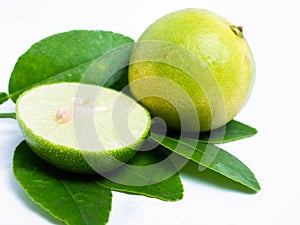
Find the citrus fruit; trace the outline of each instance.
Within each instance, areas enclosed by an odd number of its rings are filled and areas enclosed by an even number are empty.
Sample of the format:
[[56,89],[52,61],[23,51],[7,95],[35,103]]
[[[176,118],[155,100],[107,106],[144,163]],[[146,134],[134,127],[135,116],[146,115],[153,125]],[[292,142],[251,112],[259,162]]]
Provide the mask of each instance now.
[[130,159],[136,152],[135,148],[141,144],[147,135],[150,127],[150,116],[148,111],[133,99],[120,92],[106,88],[92,85],[73,83],[57,83],[35,87],[23,93],[18,99],[16,105],[17,120],[27,142],[34,152],[43,159],[60,169],[72,172],[85,173],[89,173],[104,172],[112,170],[120,166]]
[[132,51],[128,77],[131,91],[133,96],[149,109],[153,116],[162,117],[169,128],[193,132],[209,131],[223,126],[237,115],[246,103],[251,92],[255,77],[255,66],[253,56],[249,46],[243,35],[242,27],[233,25],[222,17],[210,11],[199,9],[184,9],[164,16],[156,21],[147,28],[139,38]]

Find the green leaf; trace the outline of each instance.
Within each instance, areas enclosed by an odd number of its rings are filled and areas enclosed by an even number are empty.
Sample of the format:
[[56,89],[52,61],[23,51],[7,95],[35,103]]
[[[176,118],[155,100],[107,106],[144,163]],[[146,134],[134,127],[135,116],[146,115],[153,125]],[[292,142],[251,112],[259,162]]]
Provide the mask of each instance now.
[[[257,134],[257,130],[254,128],[235,120],[233,120],[228,123],[227,123],[225,127],[215,130],[211,132],[200,133],[199,141],[201,141],[204,143],[212,143],[216,144],[221,143],[226,143],[246,138],[253,136]],[[224,131],[225,128],[225,133]]]
[[129,162],[130,166],[126,166],[108,175],[108,179],[99,182],[99,184],[116,191],[147,196],[166,201],[176,201],[183,198],[183,186],[179,174],[171,163],[163,160],[165,159],[164,151],[163,147],[159,146],[157,148],[150,151],[144,152],[141,151]]
[[[48,37],[36,43],[18,59],[10,78],[9,85],[9,96],[15,102],[20,93],[32,86],[45,83],[49,83],[65,81],[70,82],[77,82],[85,80],[87,82],[92,78],[89,76],[83,78],[87,69],[102,56],[108,54],[100,63],[96,73],[92,80],[99,82],[98,78],[107,86],[111,86],[114,82],[118,81],[120,77],[127,76],[127,67],[129,60],[131,47],[133,40],[120,34],[104,31],[76,30],[57,34]],[[121,48],[113,54],[109,54],[112,50],[124,45],[129,45],[129,47]],[[105,71],[105,80],[101,80],[101,76]],[[119,70],[111,71],[116,68]],[[108,72],[113,73],[108,75]],[[112,78],[107,81],[111,76]]]
[[1,92],[0,95],[0,105],[8,100],[9,98],[7,94],[3,92]]
[[247,166],[234,156],[222,149],[215,146],[211,144],[203,143],[201,141],[195,140],[188,138],[184,138],[178,139],[170,137],[165,137],[159,134],[151,133],[151,138],[155,141],[159,143],[170,150],[199,164],[200,165],[199,169],[203,170],[207,168],[212,170],[222,175],[247,187],[255,191],[259,191],[260,187],[253,173]]
[[81,225],[85,224],[89,225],[98,224],[96,225],[107,224],[111,207],[112,195],[111,191],[97,184],[93,177],[85,176],[63,172],[52,167],[43,161],[34,154],[24,140],[15,150],[13,161],[13,170],[16,178],[30,198],[51,214],[56,218],[63,221],[67,224],[76,225]]
[[[182,135],[187,138],[193,138],[193,139],[197,137],[199,142],[206,143],[215,144],[226,143],[246,138],[253,136],[257,134],[257,130],[254,128],[242,123],[235,120],[232,120],[223,127],[214,130],[209,132],[195,133],[184,133],[173,130],[169,130],[168,132],[168,136],[173,137],[177,139]],[[160,124],[156,124],[157,128],[159,128]]]

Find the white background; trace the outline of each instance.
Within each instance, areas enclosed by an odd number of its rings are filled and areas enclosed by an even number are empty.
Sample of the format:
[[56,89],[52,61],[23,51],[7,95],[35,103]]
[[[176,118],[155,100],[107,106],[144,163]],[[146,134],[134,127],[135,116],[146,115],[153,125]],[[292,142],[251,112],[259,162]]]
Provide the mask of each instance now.
[[[244,109],[236,118],[257,128],[259,132],[255,137],[224,145],[223,147],[236,156],[252,169],[261,185],[262,190],[255,194],[248,193],[242,188],[211,173],[192,175],[182,174],[185,190],[184,199],[177,202],[166,202],[141,196],[113,193],[113,206],[108,225],[164,225],[168,224],[177,225],[187,224],[192,225],[241,225],[265,224],[263,225],[300,224],[299,211],[300,194],[299,173],[299,140],[300,90],[299,86],[300,66],[299,60],[300,42],[299,24],[300,18],[298,1],[288,0],[283,1],[185,0],[160,1],[126,0],[95,1],[31,0],[0,0],[0,91],[6,91],[10,75],[16,61],[33,43],[52,34],[75,29],[94,29],[109,30],[129,36],[136,40],[146,27],[161,16],[173,11],[189,7],[209,9],[223,16],[233,23],[244,26],[244,34],[253,51],[257,68],[257,77],[252,96]],[[59,223],[30,201],[13,177],[11,165],[14,148],[23,139],[15,121],[1,119],[0,124],[0,224],[7,225],[23,224],[27,225],[55,224]],[[0,112],[14,112],[14,103],[8,102],[0,107]]]

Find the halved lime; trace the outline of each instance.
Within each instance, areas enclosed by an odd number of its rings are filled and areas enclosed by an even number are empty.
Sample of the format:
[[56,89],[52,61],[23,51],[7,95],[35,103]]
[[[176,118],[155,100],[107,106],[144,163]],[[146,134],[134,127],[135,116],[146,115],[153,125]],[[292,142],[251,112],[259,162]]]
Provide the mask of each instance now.
[[86,173],[104,172],[112,170],[120,166],[130,159],[136,152],[136,148],[141,144],[149,132],[151,119],[148,111],[134,100],[121,92],[106,88],[92,85],[73,83],[58,83],[35,87],[23,93],[19,98],[16,104],[16,108],[17,120],[24,135],[25,139],[35,153],[43,159],[60,169],[73,172]]

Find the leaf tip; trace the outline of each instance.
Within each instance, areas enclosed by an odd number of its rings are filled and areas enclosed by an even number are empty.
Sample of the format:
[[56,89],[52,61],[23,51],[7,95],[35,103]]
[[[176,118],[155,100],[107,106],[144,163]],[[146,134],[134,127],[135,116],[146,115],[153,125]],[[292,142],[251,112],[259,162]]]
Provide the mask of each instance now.
[[0,105],[7,101],[9,98],[8,94],[4,92],[0,92]]

